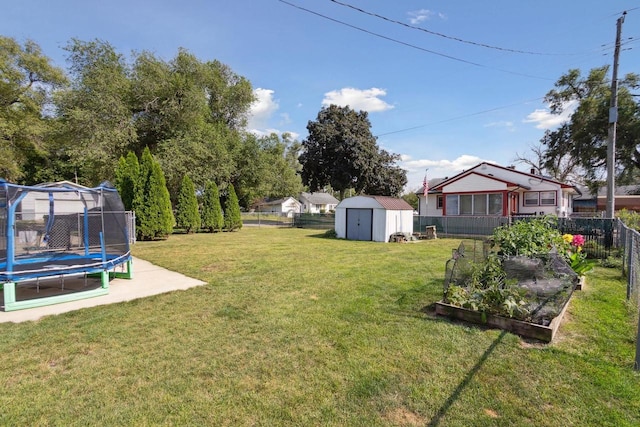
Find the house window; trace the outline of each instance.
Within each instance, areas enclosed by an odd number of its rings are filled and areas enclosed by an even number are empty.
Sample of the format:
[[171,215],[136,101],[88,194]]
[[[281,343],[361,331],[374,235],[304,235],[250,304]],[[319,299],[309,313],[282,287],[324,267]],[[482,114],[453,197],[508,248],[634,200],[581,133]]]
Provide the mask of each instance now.
[[443,209],[444,203],[444,197],[441,195],[437,195],[437,199],[436,204],[437,209]]
[[488,210],[489,208],[488,215],[501,215],[503,211],[503,194],[488,194]]
[[542,192],[524,192],[524,206],[556,206],[556,191],[544,191]]
[[524,195],[524,206],[538,206],[539,204],[539,193],[537,192],[525,192]]
[[470,215],[474,212],[472,211],[473,205],[473,199],[471,195],[460,195],[459,198],[459,214],[462,215]]
[[459,215],[459,204],[458,195],[447,195],[446,197],[447,215]]
[[554,191],[549,191],[545,192],[540,192],[540,205],[543,206],[555,206],[556,204],[556,192]]
[[455,215],[474,215],[478,216],[493,215],[500,215],[503,211],[503,195],[500,193],[496,194],[485,194],[463,195],[446,195],[447,209],[446,213],[448,216]]
[[484,194],[473,195],[473,214],[476,215],[486,215],[487,213],[487,196],[488,195]]

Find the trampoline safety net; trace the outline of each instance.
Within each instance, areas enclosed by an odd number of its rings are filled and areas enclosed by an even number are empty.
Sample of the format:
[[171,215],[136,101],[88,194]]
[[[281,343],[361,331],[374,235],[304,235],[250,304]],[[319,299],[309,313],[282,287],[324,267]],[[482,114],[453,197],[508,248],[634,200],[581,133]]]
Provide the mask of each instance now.
[[130,259],[129,239],[125,209],[118,193],[107,181],[94,189],[67,182],[27,186],[16,185],[0,180],[0,281],[17,281],[37,277],[109,269]]

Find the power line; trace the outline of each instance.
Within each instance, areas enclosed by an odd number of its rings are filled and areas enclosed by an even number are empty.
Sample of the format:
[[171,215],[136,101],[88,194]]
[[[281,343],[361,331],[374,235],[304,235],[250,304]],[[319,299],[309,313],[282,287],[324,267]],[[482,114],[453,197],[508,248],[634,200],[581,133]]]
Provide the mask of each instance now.
[[295,8],[320,17],[331,21],[365,33],[371,35],[418,50],[452,60],[483,68],[491,69],[505,73],[536,79],[548,81],[553,81],[554,79],[526,74],[489,66],[449,55],[428,49],[405,42],[377,33],[365,29],[330,17],[300,6],[294,4],[284,0],[277,0],[280,2]]
[[339,5],[350,8],[364,14],[378,18],[386,21],[392,23],[440,37],[452,40],[459,42],[477,46],[496,50],[523,54],[534,55],[557,56],[563,56],[574,55],[576,54],[558,53],[547,53],[514,49],[501,47],[478,42],[471,41],[429,30],[424,28],[411,25],[371,12],[365,10],[346,3],[341,2],[337,0],[328,0]]
[[538,98],[532,99],[508,105],[497,107],[468,114],[425,124],[383,133],[374,136],[378,137],[385,136],[404,132],[421,128],[433,125],[440,124],[465,118],[483,114],[503,109],[525,104],[530,102],[539,101],[544,99],[544,97],[540,97]]

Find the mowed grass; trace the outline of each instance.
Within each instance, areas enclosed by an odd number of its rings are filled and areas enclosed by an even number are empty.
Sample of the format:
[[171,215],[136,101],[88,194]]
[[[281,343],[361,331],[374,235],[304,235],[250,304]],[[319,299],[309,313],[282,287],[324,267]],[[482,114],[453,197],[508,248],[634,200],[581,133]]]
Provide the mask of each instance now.
[[246,227],[239,232],[172,236],[166,242],[137,242],[134,255],[207,282],[205,286],[114,305],[91,308],[22,324],[0,324],[0,425],[118,425],[311,426],[532,426],[640,426],[640,374],[633,370],[637,313],[625,303],[625,285],[618,270],[597,269],[589,275],[586,290],[575,293],[566,318],[553,345],[530,342],[508,333],[453,322],[433,315],[432,304],[441,299],[445,264],[459,240],[443,239],[407,244],[360,242],[321,238],[321,231]]

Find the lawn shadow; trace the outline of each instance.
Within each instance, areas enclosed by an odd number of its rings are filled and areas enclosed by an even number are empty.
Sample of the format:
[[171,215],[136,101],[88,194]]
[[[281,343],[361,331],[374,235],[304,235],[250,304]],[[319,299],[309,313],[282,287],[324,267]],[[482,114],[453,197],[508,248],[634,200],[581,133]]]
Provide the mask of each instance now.
[[499,335],[484,352],[478,361],[459,384],[427,425],[430,426],[438,426],[442,419],[464,390],[469,384],[475,375],[485,363],[491,354],[507,333],[506,331],[502,331]]
[[322,232],[324,233],[316,234],[312,234],[305,237],[317,238],[330,239],[334,240],[338,240],[338,239],[334,237],[330,237],[326,235],[326,232]]

